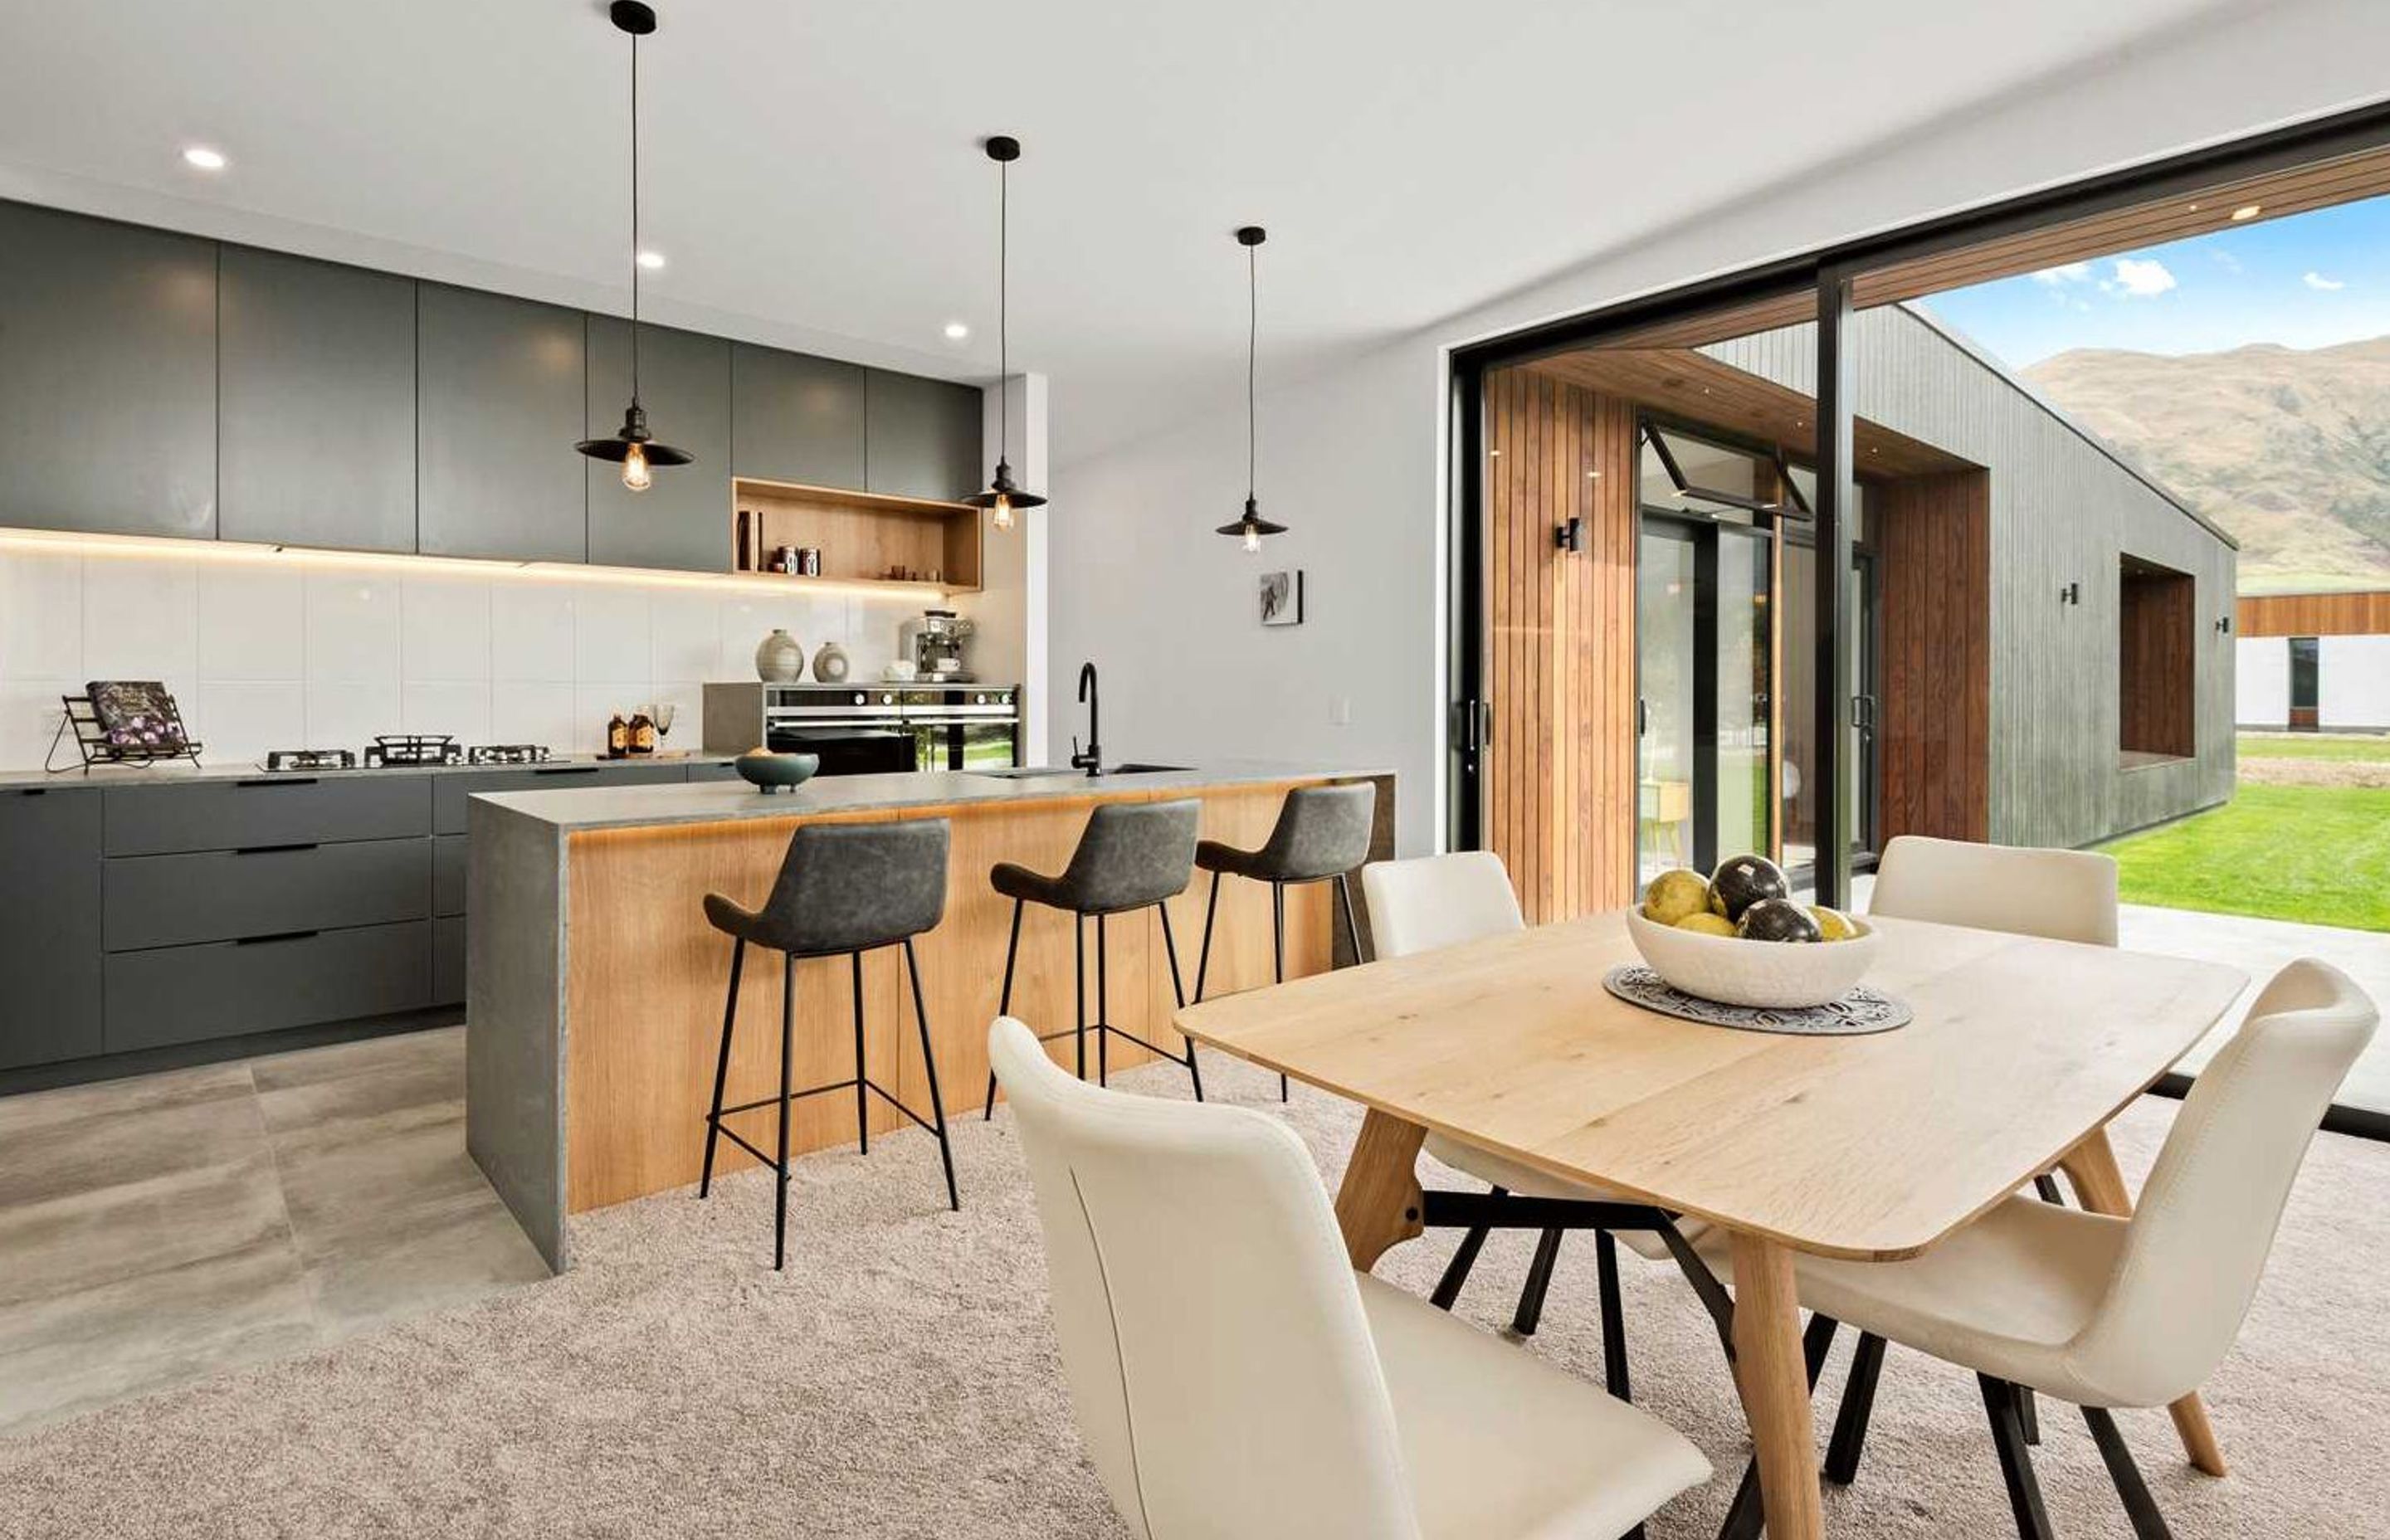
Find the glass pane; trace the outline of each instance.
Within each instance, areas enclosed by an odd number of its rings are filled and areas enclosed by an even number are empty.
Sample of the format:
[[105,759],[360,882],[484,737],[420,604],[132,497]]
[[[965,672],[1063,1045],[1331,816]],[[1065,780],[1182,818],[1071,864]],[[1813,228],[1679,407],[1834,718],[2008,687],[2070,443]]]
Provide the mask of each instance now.
[[[1720,493],[1748,499],[1754,497],[1763,468],[1762,462],[1748,453],[1656,428],[1648,430],[1641,453],[1639,495],[1643,507],[1690,510],[1728,521],[1749,524],[1754,520],[1750,511],[1701,495],[1703,492]],[[1678,490],[1656,443],[1664,437],[1667,452],[1686,483],[1686,490]]]
[[1638,886],[1664,870],[1694,863],[1692,807],[1694,752],[1695,547],[1689,538],[1647,528],[1641,538],[1638,588],[1639,689],[1644,712],[1638,771]]
[[1713,789],[1715,838],[1714,855],[1717,860],[1746,853],[1767,853],[1768,847],[1769,670],[1767,610],[1768,543],[1764,537],[1724,530],[1717,532],[1719,588],[1715,600],[1717,782]]

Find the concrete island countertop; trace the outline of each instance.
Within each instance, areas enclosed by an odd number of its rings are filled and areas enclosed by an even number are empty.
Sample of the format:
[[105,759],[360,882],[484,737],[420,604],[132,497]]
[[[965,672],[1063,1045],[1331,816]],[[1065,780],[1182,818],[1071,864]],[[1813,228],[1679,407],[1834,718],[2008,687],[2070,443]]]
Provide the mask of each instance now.
[[1311,762],[1218,761],[1203,767],[1087,776],[1078,772],[1005,776],[962,770],[818,777],[789,792],[765,795],[742,781],[579,788],[477,795],[473,800],[565,832],[981,804],[1000,805],[1080,798],[1113,798],[1298,780],[1391,777],[1389,768],[1324,766]]

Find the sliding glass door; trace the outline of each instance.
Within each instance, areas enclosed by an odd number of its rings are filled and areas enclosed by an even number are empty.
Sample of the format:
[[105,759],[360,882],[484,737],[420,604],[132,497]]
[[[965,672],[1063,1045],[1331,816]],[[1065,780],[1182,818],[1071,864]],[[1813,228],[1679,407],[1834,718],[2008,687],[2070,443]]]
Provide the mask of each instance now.
[[1638,886],[1670,866],[1710,868],[1726,856],[1770,849],[1770,535],[1764,530],[1647,509],[1642,517],[1637,577],[1638,711],[1637,877]]

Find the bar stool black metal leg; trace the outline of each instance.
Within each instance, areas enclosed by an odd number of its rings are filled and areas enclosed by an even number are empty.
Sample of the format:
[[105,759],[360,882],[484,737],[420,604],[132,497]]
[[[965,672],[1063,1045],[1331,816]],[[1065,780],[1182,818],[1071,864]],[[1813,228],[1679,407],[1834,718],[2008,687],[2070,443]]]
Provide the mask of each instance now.
[[1342,905],[1354,964],[1358,966],[1366,961],[1357,928],[1357,919],[1350,892],[1347,874],[1339,873],[1334,879]]
[[2055,1540],[2024,1436],[2018,1406],[2018,1387],[1989,1376],[1979,1375],[1979,1385],[1991,1426],[2006,1488],[2021,1540]]
[[2037,1195],[2042,1200],[2053,1204],[2063,1205],[2064,1198],[2055,1179],[2050,1174],[2043,1173],[2036,1176],[2035,1183]]
[[1098,991],[1097,1008],[1097,1043],[1099,1085],[1108,1085],[1108,1046],[1111,1029],[1109,1021],[1107,962],[1108,956],[1106,915],[1099,914],[1096,917]]
[[1827,1479],[1839,1485],[1849,1485],[1857,1477],[1885,1350],[1885,1340],[1871,1333],[1861,1333],[1838,1412],[1823,1471]]
[[958,1193],[932,1040],[912,938],[906,937],[903,944],[923,1056],[924,1071],[932,1110],[932,1118],[952,1211],[959,1212]]
[[[1019,939],[1024,905],[1022,900],[1016,899],[1011,921],[998,1014],[1009,1016],[1015,972]],[[996,1075],[990,1069],[983,1121],[992,1120],[993,1107],[997,1088]]]
[[[1187,1003],[1181,978],[1168,907],[1166,901],[1155,905],[1160,919],[1175,1000],[1177,1007],[1183,1009]],[[1189,1072],[1196,1101],[1203,1100],[1201,1074],[1196,1056],[1196,1043],[1190,1038],[1182,1038],[1186,1054],[1185,1063]]]
[[700,1200],[708,1196],[719,1134],[719,1125],[741,978],[745,940],[734,937],[734,949],[708,1124],[700,1193]]
[[2169,1529],[2109,1410],[2101,1407],[2083,1407],[2083,1413],[2120,1496],[2138,1540],[2172,1540]]
[[789,1178],[788,1153],[791,1058],[792,1054],[795,958],[784,953],[783,1000],[779,1065],[779,1093],[776,1156],[776,1187],[774,1270],[783,1270],[785,1262],[785,1236]]
[[1222,874],[1215,870],[1212,875],[1212,881],[1206,905],[1203,931],[1199,953],[1199,972],[1194,999],[1199,1003],[1204,999],[1208,976],[1208,961]]
[[1564,1232],[1557,1227],[1542,1231],[1514,1315],[1512,1329],[1520,1337],[1531,1336],[1536,1330]]
[[[1430,1303],[1435,1307],[1448,1312],[1452,1309],[1489,1232],[1486,1226],[1469,1227],[1431,1295]],[[1499,1198],[1507,1196],[1507,1189],[1497,1185],[1491,1187],[1489,1197]]]
[[[1274,880],[1271,884],[1273,903],[1274,982],[1282,983],[1284,980],[1284,884]],[[1281,1102],[1288,1101],[1291,1095],[1287,1075],[1280,1074]]]
[[1086,1044],[1085,916],[1073,914],[1074,941],[1075,1061],[1075,1076],[1084,1083],[1086,1067]]
[[1622,1402],[1631,1402],[1631,1387],[1615,1238],[1608,1230],[1596,1231],[1600,1303],[1602,1327],[1606,1388],[1612,1396]]
[[859,1149],[867,1155],[868,1149],[864,995],[861,954],[859,950],[851,954],[855,1074],[855,1097]]

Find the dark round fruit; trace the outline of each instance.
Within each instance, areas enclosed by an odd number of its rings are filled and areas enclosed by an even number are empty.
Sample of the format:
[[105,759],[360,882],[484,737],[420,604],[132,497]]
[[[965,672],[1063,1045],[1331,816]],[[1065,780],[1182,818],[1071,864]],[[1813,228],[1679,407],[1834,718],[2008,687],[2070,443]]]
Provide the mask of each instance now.
[[1710,890],[1711,910],[1739,923],[1747,907],[1763,899],[1788,899],[1791,889],[1783,872],[1771,861],[1754,854],[1744,854],[1724,861],[1712,875]]
[[1783,898],[1762,898],[1751,904],[1739,922],[1737,935],[1746,940],[1788,943],[1822,943],[1822,930],[1815,917],[1800,905]]

